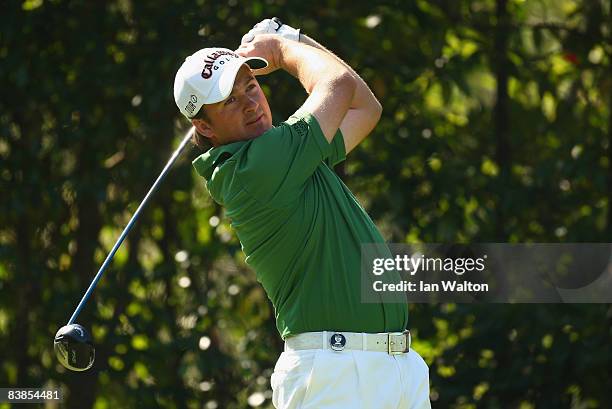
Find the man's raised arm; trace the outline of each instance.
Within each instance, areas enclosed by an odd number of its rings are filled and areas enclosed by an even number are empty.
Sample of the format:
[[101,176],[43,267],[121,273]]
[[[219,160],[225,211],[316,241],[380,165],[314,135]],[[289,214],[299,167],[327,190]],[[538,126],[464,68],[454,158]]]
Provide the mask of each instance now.
[[330,55],[346,67],[356,81],[356,89],[348,111],[340,126],[344,139],[346,152],[347,154],[357,146],[374,128],[380,119],[382,112],[382,106],[363,79],[347,64],[334,54],[311,38],[303,34],[300,34],[300,42],[315,47],[324,51]]
[[275,35],[257,35],[251,42],[242,44],[236,52],[244,56],[259,56],[267,59],[271,66],[263,70],[253,70],[256,75],[267,73],[279,68],[283,69],[299,80],[309,95],[301,109],[310,113],[316,118],[327,141],[331,141],[343,122],[354,99],[357,83],[353,75],[345,65],[328,53],[308,45],[285,39]]
[[297,42],[309,45],[325,52],[346,68],[356,81],[356,89],[346,115],[343,119],[340,126],[344,138],[346,154],[353,149],[374,129],[380,118],[382,111],[381,105],[363,79],[347,64],[323,46],[294,28],[282,23],[278,18],[263,20],[242,37],[242,45],[251,42],[257,35],[266,34],[273,34]]

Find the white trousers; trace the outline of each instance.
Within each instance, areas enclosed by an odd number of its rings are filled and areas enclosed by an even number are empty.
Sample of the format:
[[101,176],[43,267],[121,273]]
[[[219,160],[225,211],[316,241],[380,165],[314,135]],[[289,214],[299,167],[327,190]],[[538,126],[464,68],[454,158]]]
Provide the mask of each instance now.
[[430,409],[428,367],[422,358],[414,350],[400,355],[390,355],[384,352],[349,350],[338,352],[320,349],[307,349],[309,350],[286,351],[281,354],[276,364],[271,379],[273,393],[272,402],[277,409],[347,409]]

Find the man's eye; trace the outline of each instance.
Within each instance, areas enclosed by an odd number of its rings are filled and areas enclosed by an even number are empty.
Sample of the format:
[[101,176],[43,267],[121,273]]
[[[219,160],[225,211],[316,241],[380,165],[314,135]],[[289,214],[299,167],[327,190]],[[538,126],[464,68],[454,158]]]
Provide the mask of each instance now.
[[256,85],[255,84],[251,84],[247,87],[247,91],[250,91],[256,88]]
[[226,101],[224,104],[224,105],[228,105],[232,103],[236,100],[236,98],[232,96],[230,96]]

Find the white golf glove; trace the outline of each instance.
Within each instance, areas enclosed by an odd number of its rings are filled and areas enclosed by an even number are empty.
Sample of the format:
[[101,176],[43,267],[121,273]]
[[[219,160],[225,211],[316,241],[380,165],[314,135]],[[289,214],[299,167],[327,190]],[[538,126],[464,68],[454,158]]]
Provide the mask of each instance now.
[[258,23],[247,33],[242,37],[241,44],[247,43],[252,41],[257,34],[275,34],[279,35],[283,38],[299,42],[300,30],[282,23],[276,16],[270,19],[265,19]]

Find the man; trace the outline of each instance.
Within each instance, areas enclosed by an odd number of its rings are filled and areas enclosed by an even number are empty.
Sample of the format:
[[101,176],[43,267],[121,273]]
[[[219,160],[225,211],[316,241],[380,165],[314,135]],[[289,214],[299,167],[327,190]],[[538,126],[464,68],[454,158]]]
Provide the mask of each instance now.
[[[407,303],[361,303],[360,251],[362,243],[383,243],[382,237],[367,214],[332,169],[371,132],[381,116],[381,106],[364,81],[347,65],[313,40],[275,19],[265,19],[244,36],[241,46],[235,53],[227,49],[204,49],[187,58],[177,73],[173,90],[177,106],[194,125],[200,138],[213,147],[194,161],[194,167],[205,180],[207,189],[216,202],[224,206],[241,243],[247,262],[254,270],[275,308],[277,327],[286,344],[272,374],[273,404],[278,408],[429,408],[428,369],[421,357],[410,348],[410,337],[406,329],[408,316]],[[281,68],[299,80],[309,95],[301,108],[285,122],[273,128],[270,107],[254,75],[268,74]]]

